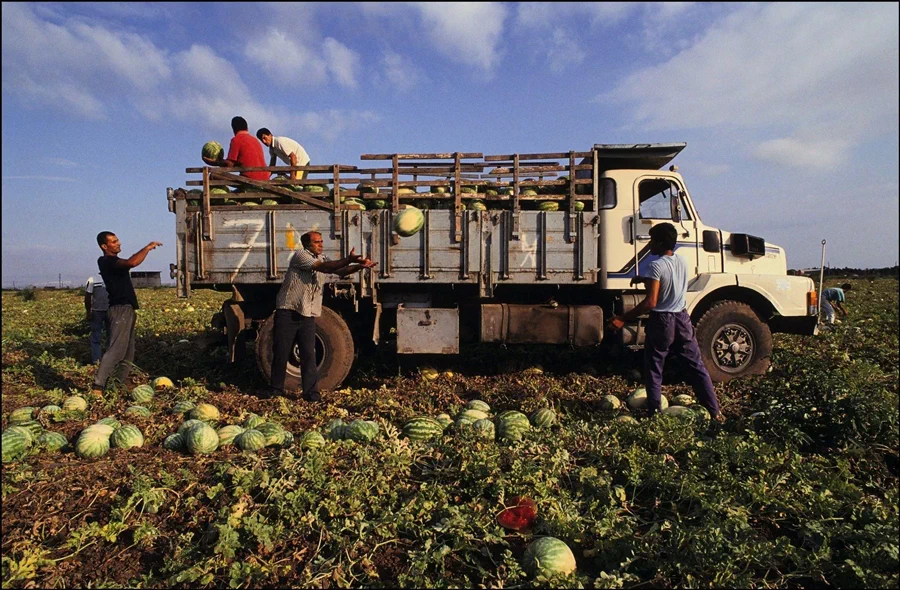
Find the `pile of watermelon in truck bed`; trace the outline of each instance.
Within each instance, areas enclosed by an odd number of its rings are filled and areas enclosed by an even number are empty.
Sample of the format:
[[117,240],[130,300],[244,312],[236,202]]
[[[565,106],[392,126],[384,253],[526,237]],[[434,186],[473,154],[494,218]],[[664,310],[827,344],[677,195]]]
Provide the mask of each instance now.
[[[650,264],[649,229],[657,223],[671,222],[680,232],[675,252],[686,259],[691,274],[687,302],[704,360],[714,382],[766,371],[774,332],[815,334],[817,297],[811,278],[788,275],[785,250],[759,237],[717,229],[703,224],[686,185],[675,166],[662,170],[686,145],[681,144],[599,145],[582,152],[488,155],[478,153],[364,154],[360,160],[380,162],[381,168],[342,165],[254,168],[187,168],[189,189],[168,189],[169,210],[176,215],[177,263],[170,266],[180,296],[189,297],[192,289],[207,288],[233,292],[213,322],[228,338],[230,362],[243,352],[248,338],[255,338],[256,363],[266,380],[271,375],[273,308],[288,262],[303,233],[314,229],[325,235],[325,255],[335,260],[353,249],[378,263],[376,268],[328,284],[316,332],[321,388],[336,388],[351,371],[357,348],[366,341],[392,344],[400,354],[456,354],[468,343],[598,345],[604,339],[604,318],[636,306],[644,293],[630,281]],[[637,320],[615,335],[617,345],[640,346],[644,342],[643,320]],[[265,170],[286,175],[263,183],[237,175],[242,170]],[[287,387],[296,386],[300,371],[296,359],[289,361]],[[306,170],[305,180],[290,180],[289,172]]]

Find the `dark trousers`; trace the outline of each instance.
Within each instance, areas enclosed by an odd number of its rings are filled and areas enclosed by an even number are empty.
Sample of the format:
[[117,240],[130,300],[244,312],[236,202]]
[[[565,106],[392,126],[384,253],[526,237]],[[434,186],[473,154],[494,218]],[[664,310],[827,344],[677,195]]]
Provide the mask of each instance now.
[[99,389],[105,389],[109,377],[118,370],[118,379],[124,384],[129,374],[134,356],[134,337],[136,313],[132,305],[111,305],[107,313],[109,324],[109,342],[107,351],[103,354],[94,378],[94,388]]
[[288,361],[294,344],[298,345],[302,384],[302,396],[308,396],[313,392],[318,393],[318,369],[316,364],[315,341],[316,326],[314,317],[303,316],[295,311],[283,309],[277,309],[275,313],[273,333],[273,359],[271,373],[271,386],[275,389],[283,391]]
[[90,337],[91,359],[94,364],[102,358],[102,347],[103,333],[105,330],[108,342],[110,338],[110,325],[106,310],[102,311],[95,310],[91,312],[91,321],[90,326],[91,330]]
[[645,384],[647,392],[647,407],[650,414],[660,410],[662,377],[665,360],[670,352],[679,356],[685,361],[689,374],[689,380],[698,401],[702,405],[714,416],[719,415],[719,408],[714,388],[701,356],[690,317],[685,310],[677,313],[661,312],[651,312],[646,328],[645,347]]

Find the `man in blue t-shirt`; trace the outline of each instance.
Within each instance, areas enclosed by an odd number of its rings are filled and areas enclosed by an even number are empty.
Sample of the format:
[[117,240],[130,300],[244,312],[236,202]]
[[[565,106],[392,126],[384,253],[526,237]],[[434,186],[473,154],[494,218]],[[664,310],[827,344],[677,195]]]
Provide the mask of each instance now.
[[845,291],[851,290],[852,286],[848,283],[843,283],[840,288],[835,287],[824,289],[822,293],[822,303],[821,308],[822,312],[825,316],[825,323],[832,326],[835,322],[835,308],[841,313],[843,317],[847,317],[848,313],[841,304],[845,302],[846,298]]
[[682,357],[686,363],[692,388],[700,404],[704,406],[717,421],[724,422],[724,416],[720,412],[715,391],[707,370],[702,360],[690,317],[686,310],[685,296],[688,282],[688,270],[684,259],[674,253],[677,236],[677,229],[671,223],[661,223],[650,228],[650,253],[660,256],[649,265],[648,277],[635,277],[631,283],[642,282],[646,285],[647,295],[638,305],[621,316],[614,315],[607,325],[617,332],[627,322],[649,312],[649,318],[646,326],[644,379],[647,392],[647,411],[652,415],[660,410],[662,377],[665,360],[670,352]]
[[130,269],[142,263],[149,252],[162,244],[158,242],[151,242],[128,259],[120,259],[121,246],[116,234],[106,231],[98,233],[97,242],[104,254],[98,260],[99,271],[107,290],[108,298],[109,343],[107,351],[102,355],[94,379],[91,395],[101,396],[107,385],[107,381],[114,372],[119,371],[118,379],[124,384],[129,374],[134,354],[134,330],[138,303],[130,275]]

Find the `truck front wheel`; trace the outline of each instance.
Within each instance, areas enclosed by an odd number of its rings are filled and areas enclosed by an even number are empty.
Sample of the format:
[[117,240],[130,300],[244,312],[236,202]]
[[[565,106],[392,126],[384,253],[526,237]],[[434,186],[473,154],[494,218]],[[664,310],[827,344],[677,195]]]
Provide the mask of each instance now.
[[[319,372],[319,388],[323,390],[336,389],[348,375],[353,363],[355,355],[352,333],[340,315],[327,307],[323,307],[321,316],[316,319],[316,359]],[[264,321],[259,330],[256,342],[256,356],[258,368],[266,382],[270,382],[272,362],[274,353],[273,345],[274,313]],[[285,389],[301,391],[301,368],[299,364],[296,343],[288,360]]]
[[770,329],[758,316],[749,305],[734,301],[722,301],[715,304],[704,313],[696,325],[696,335],[702,358],[713,382],[726,382],[737,377],[765,373],[769,365],[773,344]]

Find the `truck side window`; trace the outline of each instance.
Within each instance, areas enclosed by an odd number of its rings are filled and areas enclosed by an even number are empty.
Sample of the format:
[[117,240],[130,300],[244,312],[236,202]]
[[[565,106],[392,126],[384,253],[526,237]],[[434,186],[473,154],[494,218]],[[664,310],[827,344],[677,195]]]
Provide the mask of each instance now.
[[[639,186],[639,218],[647,219],[672,220],[671,205],[671,199],[679,199],[678,186],[666,179],[652,179],[642,181]],[[682,203],[682,219],[690,219],[690,214]]]
[[610,178],[599,178],[598,193],[598,209],[610,209],[615,208],[617,201],[616,185],[614,180]]

